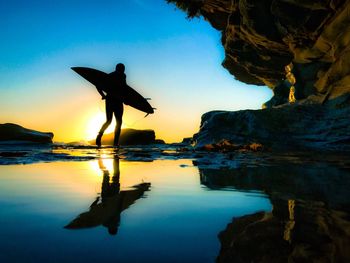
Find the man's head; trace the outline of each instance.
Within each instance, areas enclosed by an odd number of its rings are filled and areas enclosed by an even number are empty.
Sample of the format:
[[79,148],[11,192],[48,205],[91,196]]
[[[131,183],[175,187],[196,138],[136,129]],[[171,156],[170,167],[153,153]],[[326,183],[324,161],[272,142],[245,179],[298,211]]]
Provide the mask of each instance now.
[[116,72],[124,73],[125,69],[125,65],[121,63],[118,63],[116,66]]

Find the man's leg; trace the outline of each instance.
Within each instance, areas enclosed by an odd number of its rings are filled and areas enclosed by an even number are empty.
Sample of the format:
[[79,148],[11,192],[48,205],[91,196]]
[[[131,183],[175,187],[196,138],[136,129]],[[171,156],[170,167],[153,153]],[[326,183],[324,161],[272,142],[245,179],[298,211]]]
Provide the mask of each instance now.
[[122,122],[123,108],[123,104],[120,104],[115,110],[114,115],[115,113],[116,123],[116,124],[114,136],[114,146],[118,146],[119,148],[119,141],[121,130]]
[[106,121],[102,126],[96,138],[96,144],[99,148],[101,145],[101,139],[104,132],[108,127],[112,121],[113,113],[113,112],[109,104],[110,104],[107,100],[106,102]]

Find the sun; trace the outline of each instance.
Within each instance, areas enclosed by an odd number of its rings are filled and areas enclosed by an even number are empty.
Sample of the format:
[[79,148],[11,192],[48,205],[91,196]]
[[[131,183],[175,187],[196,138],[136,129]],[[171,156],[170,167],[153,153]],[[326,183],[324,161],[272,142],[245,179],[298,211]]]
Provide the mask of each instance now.
[[[95,139],[101,127],[106,120],[105,114],[102,112],[97,112],[89,118],[89,119],[86,126],[86,134],[85,136],[87,140],[90,140]],[[112,122],[108,128],[106,129],[105,134],[111,133],[114,132],[115,123],[115,119],[113,118]]]

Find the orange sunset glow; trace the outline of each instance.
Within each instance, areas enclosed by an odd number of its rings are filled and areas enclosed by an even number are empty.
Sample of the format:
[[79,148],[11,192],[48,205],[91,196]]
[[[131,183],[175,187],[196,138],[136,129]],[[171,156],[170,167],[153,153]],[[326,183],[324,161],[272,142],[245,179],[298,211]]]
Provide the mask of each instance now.
[[[1,68],[0,88],[2,92],[0,99],[0,123],[15,123],[34,130],[54,132],[54,142],[68,142],[94,139],[104,120],[104,103],[93,85],[71,70],[75,66],[92,67],[108,73],[113,71],[117,63],[124,62],[127,83],[146,98],[151,98],[150,103],[157,110],[144,119],[145,113],[125,106],[123,118],[123,128],[150,129],[155,131],[156,137],[170,143],[182,141],[183,137],[190,137],[199,130],[201,114],[211,110],[226,110],[257,109],[272,96],[272,91],[266,87],[259,87],[238,82],[220,65],[224,56],[219,33],[203,20],[186,21],[184,12],[174,12],[173,6],[162,3],[154,3],[161,11],[157,12],[157,19],[151,14],[147,16],[143,6],[133,2],[116,5],[113,16],[101,16],[104,31],[98,30],[92,25],[82,28],[80,24],[77,33],[71,24],[77,21],[72,13],[65,19],[58,19],[60,28],[66,30],[61,38],[53,37],[50,23],[39,23],[44,27],[35,39],[15,23],[3,27],[11,29],[7,36],[9,43],[2,41],[0,45],[7,55],[2,60],[4,67]],[[152,26],[143,26],[141,32],[139,22],[131,23],[135,19],[126,18],[122,8],[129,8],[140,13],[146,20],[141,23],[150,22]],[[121,31],[114,24],[123,23],[124,19],[131,22]],[[39,9],[29,15],[39,18],[47,14]],[[21,39],[10,41],[15,30]],[[22,53],[26,48],[30,48],[30,52]],[[113,131],[115,127],[110,127],[107,133]],[[92,13],[88,18],[95,17]]]
[[282,262],[350,262],[350,0],[269,0],[107,0],[103,1],[71,0],[2,0],[0,4],[0,233],[0,263],[110,263],[217,262],[221,263]]

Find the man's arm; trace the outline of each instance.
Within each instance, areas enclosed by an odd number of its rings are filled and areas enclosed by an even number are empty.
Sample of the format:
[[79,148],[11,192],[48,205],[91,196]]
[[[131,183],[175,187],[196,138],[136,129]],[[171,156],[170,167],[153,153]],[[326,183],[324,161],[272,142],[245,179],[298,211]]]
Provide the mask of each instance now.
[[126,80],[126,74],[123,74],[122,82],[123,86],[126,86],[127,85]]
[[103,101],[106,97],[106,96],[102,89],[98,87],[96,87],[98,92],[99,92],[100,96],[101,95]]

